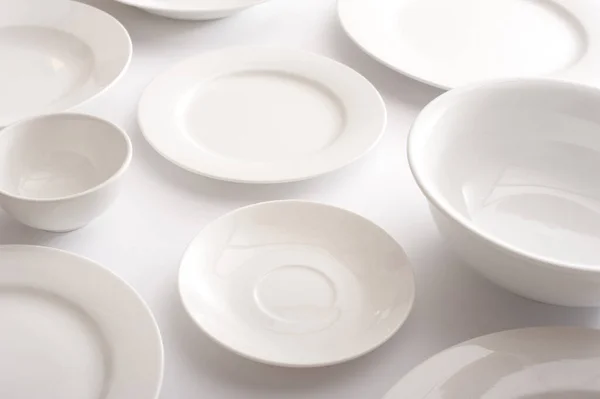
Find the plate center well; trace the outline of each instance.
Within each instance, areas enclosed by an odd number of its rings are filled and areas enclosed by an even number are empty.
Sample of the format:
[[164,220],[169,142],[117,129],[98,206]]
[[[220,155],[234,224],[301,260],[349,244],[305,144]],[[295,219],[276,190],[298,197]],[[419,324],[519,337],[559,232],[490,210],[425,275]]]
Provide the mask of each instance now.
[[35,112],[44,110],[47,106],[64,98],[88,80],[92,72],[94,59],[92,51],[87,45],[74,36],[56,29],[28,26],[0,27],[0,51],[2,58],[0,65],[0,118],[17,119]]
[[108,353],[106,345],[96,325],[82,312],[67,302],[52,295],[26,289],[0,288],[0,368],[0,398],[98,399],[104,397],[108,375]]
[[256,285],[254,294],[258,307],[271,318],[282,324],[280,330],[290,333],[305,333],[322,329],[326,327],[336,320],[339,312],[336,306],[337,293],[334,283],[324,274],[320,271],[307,266],[295,265],[285,265],[274,269],[263,276]]
[[295,75],[273,71],[250,71],[226,75],[204,84],[192,91],[183,104],[184,129],[189,138],[202,148],[219,156],[246,162],[270,162],[302,158],[318,152],[331,145],[342,132],[345,122],[344,108],[340,100],[331,92],[319,83]]

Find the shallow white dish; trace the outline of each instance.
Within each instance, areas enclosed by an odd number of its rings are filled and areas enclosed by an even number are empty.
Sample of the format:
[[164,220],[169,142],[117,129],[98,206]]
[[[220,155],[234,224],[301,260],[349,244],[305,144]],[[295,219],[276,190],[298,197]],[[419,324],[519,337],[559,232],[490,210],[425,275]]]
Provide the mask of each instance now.
[[67,110],[95,97],[107,89],[121,77],[129,64],[132,52],[131,40],[126,30],[115,18],[104,12],[88,5],[68,0],[0,0],[0,54],[2,58],[0,65],[0,126],[5,126],[22,119],[36,115]]
[[384,64],[412,78],[437,87],[448,89],[479,81],[502,78],[543,76],[600,86],[600,26],[598,21],[600,2],[593,0],[400,0],[338,0],[338,12],[343,28],[360,48]]
[[600,165],[600,90],[570,83],[541,80],[519,80],[508,82],[490,83],[444,93],[424,108],[413,125],[408,139],[408,154],[410,166],[417,182],[429,201],[435,221],[454,249],[479,271],[495,282],[523,296],[550,303],[577,306],[600,305],[600,180],[597,175]]
[[150,13],[157,15],[175,19],[188,20],[206,20],[222,18],[232,15],[245,9],[264,2],[268,0],[116,0],[116,1],[145,10]]
[[374,349],[391,337],[404,322],[411,310],[415,294],[414,278],[408,259],[399,244],[382,229],[362,217],[345,210],[322,204],[299,201],[278,201],[257,204],[236,210],[211,223],[192,241],[183,257],[179,274],[179,287],[183,303],[191,318],[211,337],[234,352],[254,360],[281,366],[303,367],[320,366],[343,362],[360,356]]
[[0,365],[0,398],[119,399],[154,399],[158,397],[163,375],[163,350],[159,330],[149,309],[136,292],[122,280],[108,270],[89,260],[61,250],[31,246],[0,246]]
[[302,180],[336,170],[359,158],[375,145],[383,133],[386,122],[385,105],[377,90],[363,77],[348,67],[327,58],[307,52],[278,49],[252,48],[236,48],[212,52],[186,60],[156,78],[145,91],[139,104],[139,123],[144,135],[153,148],[167,159],[185,169],[205,176],[228,181],[256,183],[272,183]]
[[540,327],[499,332],[470,340],[438,353],[411,371],[392,389],[387,393],[384,399],[579,399],[592,399],[600,397],[600,380],[597,375],[600,364],[600,330],[566,327]]
[[69,231],[82,227],[106,211],[116,198],[120,190],[122,177],[130,163],[132,155],[132,145],[126,133],[114,124],[89,115],[64,113],[40,116],[18,122],[0,131],[0,205],[10,215],[25,225],[44,230],[62,232]]

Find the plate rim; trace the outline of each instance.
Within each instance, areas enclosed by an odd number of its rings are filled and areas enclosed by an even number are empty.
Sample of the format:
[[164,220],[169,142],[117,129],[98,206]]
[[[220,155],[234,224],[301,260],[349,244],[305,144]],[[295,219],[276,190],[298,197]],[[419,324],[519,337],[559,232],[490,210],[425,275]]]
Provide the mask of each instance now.
[[[140,309],[144,311],[146,317],[148,317],[154,327],[152,332],[157,344],[156,349],[159,356],[159,362],[157,365],[158,378],[155,382],[154,393],[152,397],[146,399],[158,399],[161,391],[164,380],[164,374],[165,364],[164,344],[161,332],[155,317],[149,306],[143,298],[133,286],[110,269],[95,261],[85,256],[69,251],[53,247],[40,245],[18,244],[0,244],[0,253],[6,250],[10,251],[15,250],[24,252],[35,251],[58,254],[60,256],[74,260],[79,263],[92,267],[108,276],[111,280],[116,282],[129,292],[135,297]],[[60,293],[52,293],[74,306],[101,327],[97,320],[93,317],[83,308],[71,300],[63,297]],[[0,257],[0,267],[3,262]],[[113,399],[108,396],[107,399]],[[42,288],[38,290],[44,291]]]
[[[255,203],[234,209],[210,221],[197,232],[187,245],[180,259],[177,277],[177,284],[179,299],[188,317],[201,332],[220,347],[225,349],[243,358],[267,365],[289,368],[305,369],[330,366],[348,362],[369,354],[378,349],[390,340],[406,323],[414,309],[417,295],[417,284],[415,272],[410,259],[401,244],[385,229],[365,216],[345,208],[318,201],[291,199],[282,199]],[[199,236],[210,227],[225,218],[258,207],[283,203],[300,204],[322,207],[344,212],[352,217],[356,217],[378,229],[392,240],[404,255],[404,261],[401,266],[408,272],[411,291],[409,300],[404,317],[398,320],[397,325],[378,342],[369,348],[351,355],[324,362],[316,363],[281,362],[275,361],[245,353],[227,344],[212,334],[194,317],[185,299],[181,288],[182,284],[182,274],[185,258]]]
[[[133,53],[133,43],[130,34],[123,24],[115,17],[109,13],[92,5],[73,0],[65,0],[73,7],[79,7],[88,10],[85,12],[99,13],[115,24],[115,30],[120,30],[127,48],[127,57],[118,74],[106,85],[91,95],[72,105],[52,112],[44,111],[40,113],[33,113],[29,112],[25,117],[13,118],[8,117],[4,118],[0,117],[0,128],[7,127],[25,120],[49,114],[67,112],[84,105],[102,95],[118,83],[128,71],[132,61]],[[77,38],[87,45],[88,43],[77,36]],[[58,2],[58,0],[45,0],[49,2]],[[20,24],[16,26],[28,26]]]
[[420,77],[408,72],[401,68],[396,66],[373,53],[373,52],[369,50],[358,40],[354,36],[348,28],[345,19],[342,15],[343,14],[342,7],[350,7],[345,4],[356,0],[336,0],[336,10],[337,18],[345,34],[361,51],[377,62],[396,72],[397,72],[409,78],[432,87],[447,91],[455,88]]

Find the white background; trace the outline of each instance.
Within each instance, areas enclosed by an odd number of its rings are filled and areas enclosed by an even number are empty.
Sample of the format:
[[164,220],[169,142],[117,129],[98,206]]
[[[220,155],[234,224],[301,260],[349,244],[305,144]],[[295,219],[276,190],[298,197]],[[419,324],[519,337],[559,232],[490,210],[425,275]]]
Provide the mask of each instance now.
[[[114,271],[138,290],[154,312],[163,336],[165,351],[165,375],[161,399],[220,398],[379,398],[404,374],[423,360],[446,347],[479,335],[516,327],[563,324],[596,326],[600,325],[597,311],[549,306],[523,299],[494,286],[467,269],[445,247],[430,218],[425,200],[412,179],[407,163],[405,145],[409,127],[419,110],[441,92],[397,74],[364,55],[344,34],[337,19],[334,0],[273,0],[227,19],[209,22],[170,21],[108,0],[85,0],[90,4],[109,12],[121,21],[129,31],[134,45],[133,61],[126,75],[107,93],[77,110],[106,118],[126,129],[134,144],[134,156],[122,195],[107,213],[89,226],[72,233],[61,235],[39,232],[21,226],[0,212],[0,243],[42,244],[70,250],[96,260]],[[263,201],[290,198],[310,199],[341,206],[366,216],[390,232],[402,245],[413,263],[417,282],[417,299],[413,312],[406,323],[390,341],[371,354],[346,364],[319,369],[288,369],[266,366],[243,359],[218,346],[202,334],[187,317],[179,301],[176,282],[179,260],[188,242],[208,222],[237,207]],[[136,122],[137,103],[142,91],[152,78],[179,60],[207,51],[237,45],[269,45],[303,49],[323,54],[347,64],[368,78],[383,95],[388,109],[388,129],[379,146],[361,161],[334,174],[308,182],[266,186],[241,185],[214,181],[187,173],[170,164],[155,153],[143,139]]]

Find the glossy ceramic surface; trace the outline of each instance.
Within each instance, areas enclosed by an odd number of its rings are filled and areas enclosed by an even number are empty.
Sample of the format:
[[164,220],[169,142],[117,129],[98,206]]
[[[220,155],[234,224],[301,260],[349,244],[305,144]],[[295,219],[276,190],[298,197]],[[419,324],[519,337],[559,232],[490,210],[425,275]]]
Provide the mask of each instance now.
[[480,337],[455,346],[432,357],[407,374],[383,399],[584,399],[600,398],[600,379],[597,374],[600,364],[600,331],[591,329],[564,327],[545,327],[506,331]]
[[522,295],[545,302],[568,305],[600,305],[600,183],[595,172],[600,166],[600,91],[575,84],[539,80],[522,80],[489,84],[457,90],[442,95],[425,107],[413,125],[409,138],[409,162],[416,180],[431,203],[434,219],[453,247],[478,270],[497,283]]
[[116,0],[116,1],[142,9],[150,13],[174,19],[191,20],[206,20],[222,18],[232,15],[247,8],[263,3],[268,0]]
[[411,310],[415,294],[414,278],[406,255],[397,242],[379,227],[358,215],[328,205],[298,201],[278,201],[258,204],[239,209],[220,218],[208,226],[192,241],[182,260],[179,277],[179,288],[184,305],[191,317],[209,336],[240,355],[262,362],[285,366],[304,367],[328,365],[352,359],[372,350],[390,338],[403,323]]
[[119,191],[121,177],[131,161],[132,147],[127,134],[115,125],[95,117],[79,114],[55,114],[30,119],[14,124],[0,131],[0,204],[6,212],[21,222],[32,227],[52,231],[69,231],[83,226],[104,212],[113,202]]
[[297,51],[256,48],[234,48],[205,54],[185,61],[167,71],[152,82],[143,95],[139,107],[139,122],[144,136],[157,151],[172,162],[190,171],[217,179],[239,182],[260,183],[272,183],[302,180],[336,170],[359,158],[375,145],[383,134],[386,122],[386,113],[383,101],[376,89],[363,77],[351,69],[330,59],[310,53]]
[[600,12],[600,3],[594,0],[459,0],[455,1],[439,0],[338,0],[338,9],[341,22],[346,32],[364,51],[388,66],[408,76],[431,85],[447,89],[485,80],[502,78],[546,76],[599,86],[600,78],[596,72],[600,66],[600,26],[595,18]]
[[154,399],[158,397],[163,371],[163,350],[159,331],[150,310],[130,286],[106,269],[91,261],[63,251],[44,247],[20,246],[0,246],[0,354],[0,398],[121,399]]
[[132,46],[128,33],[118,21],[106,13],[88,5],[69,0],[0,0],[0,53],[2,57],[0,64],[0,126],[5,126],[20,120],[40,114],[62,111],[78,105],[104,91],[123,75],[130,61]]

